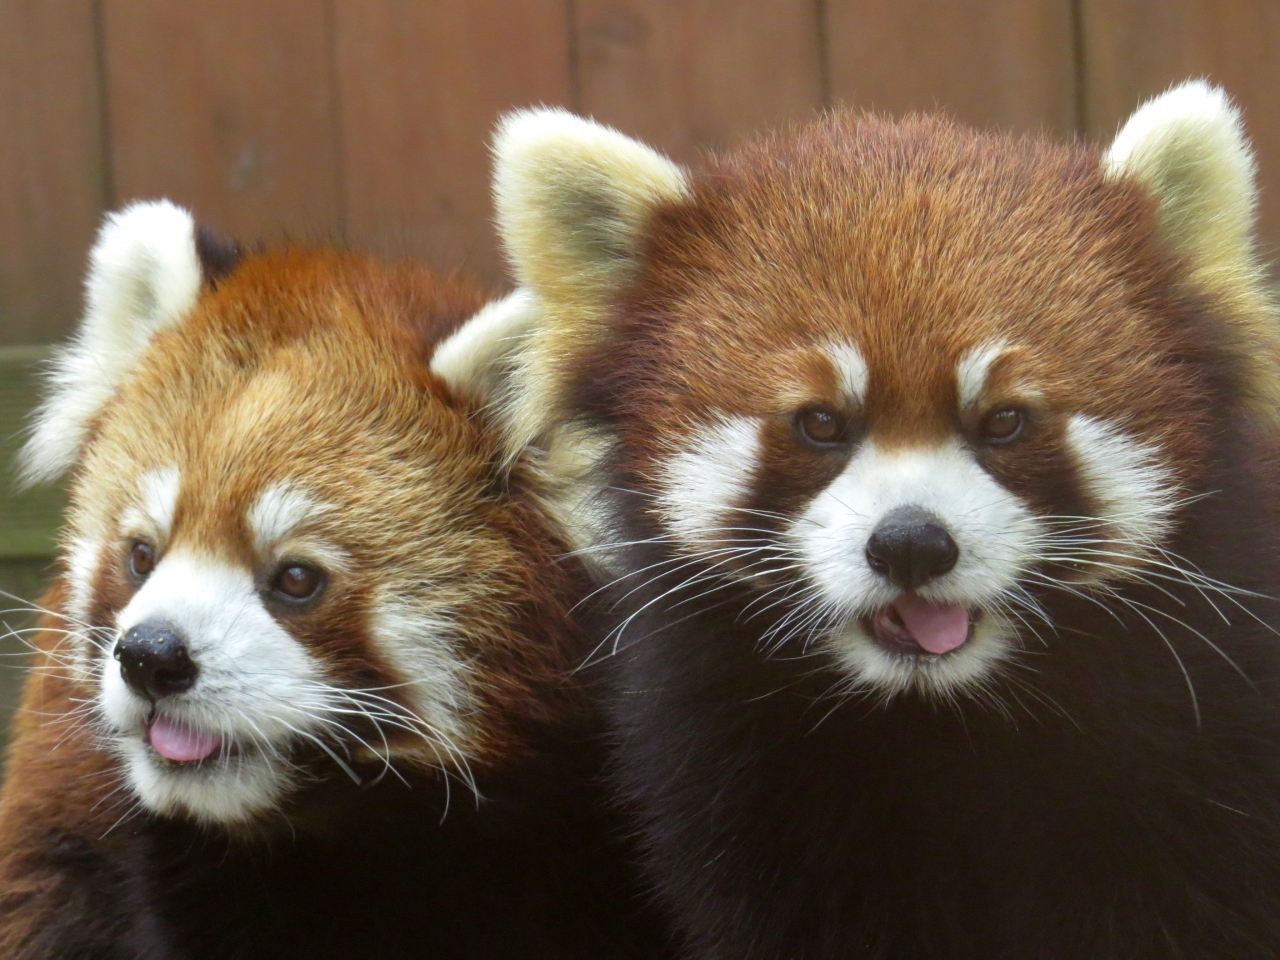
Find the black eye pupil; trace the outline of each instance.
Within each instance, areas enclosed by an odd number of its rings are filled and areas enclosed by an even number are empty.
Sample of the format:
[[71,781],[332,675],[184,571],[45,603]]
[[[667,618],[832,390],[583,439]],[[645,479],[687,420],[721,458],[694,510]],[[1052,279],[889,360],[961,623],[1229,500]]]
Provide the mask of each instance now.
[[822,444],[836,443],[842,439],[846,426],[845,418],[837,412],[822,408],[812,408],[802,412],[799,419],[799,425],[806,438],[815,443]]
[[137,542],[131,546],[129,557],[130,570],[135,577],[144,578],[154,569],[154,550],[149,544]]
[[284,568],[277,575],[273,584],[275,590],[292,599],[308,599],[319,590],[322,580],[322,574],[314,568],[299,564],[295,564]]
[[1020,411],[1009,409],[994,411],[986,419],[983,426],[983,433],[988,439],[997,440],[1011,440],[1021,431],[1023,424],[1023,416]]

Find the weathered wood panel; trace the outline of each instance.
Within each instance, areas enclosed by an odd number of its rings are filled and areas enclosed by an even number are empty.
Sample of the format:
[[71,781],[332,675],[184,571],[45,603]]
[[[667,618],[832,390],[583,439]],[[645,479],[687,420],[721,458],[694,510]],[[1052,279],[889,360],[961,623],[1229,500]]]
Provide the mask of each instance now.
[[1224,86],[1244,109],[1248,129],[1257,151],[1262,182],[1261,227],[1264,238],[1273,248],[1280,240],[1280,114],[1277,110],[1277,96],[1280,92],[1280,3],[1233,0],[1081,0],[1083,29],[1083,85],[1085,92],[1085,125],[1091,134],[1107,139],[1141,101],[1186,78],[1204,76]]
[[0,344],[33,343],[61,338],[79,313],[83,259],[107,196],[93,0],[0,0]]
[[167,0],[102,0],[111,150],[117,201],[163,195],[190,206],[198,217],[227,232],[246,238],[341,228],[342,204],[327,0],[206,0],[200,4]]
[[497,283],[503,274],[491,227],[488,142],[498,114],[513,107],[570,102],[569,33],[564,0],[475,0],[467,3],[390,0],[335,0],[335,37],[349,234],[353,242],[392,256],[419,254],[444,267],[462,267]]
[[942,108],[968,123],[1025,129],[1044,128],[1063,134],[1075,131],[1077,123],[1074,37],[1071,0],[834,0],[826,0],[828,57],[833,97],[836,101],[893,113]]
[[812,0],[576,0],[575,11],[581,110],[655,145],[679,159],[689,159],[699,148],[724,144],[738,137],[790,118],[808,116],[824,102],[824,92],[819,5]]

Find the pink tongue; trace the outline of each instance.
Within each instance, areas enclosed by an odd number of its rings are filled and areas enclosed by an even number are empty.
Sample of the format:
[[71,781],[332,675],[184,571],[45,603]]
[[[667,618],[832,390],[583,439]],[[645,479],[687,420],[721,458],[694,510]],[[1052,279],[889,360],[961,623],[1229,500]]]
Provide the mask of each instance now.
[[962,606],[955,604],[936,604],[911,594],[903,594],[892,604],[903,624],[917,644],[927,652],[940,655],[960,647],[969,636],[969,612]]
[[218,749],[221,741],[216,734],[197,731],[185,727],[162,715],[158,715],[149,727],[148,733],[151,746],[162,756],[171,761],[187,762],[205,759]]

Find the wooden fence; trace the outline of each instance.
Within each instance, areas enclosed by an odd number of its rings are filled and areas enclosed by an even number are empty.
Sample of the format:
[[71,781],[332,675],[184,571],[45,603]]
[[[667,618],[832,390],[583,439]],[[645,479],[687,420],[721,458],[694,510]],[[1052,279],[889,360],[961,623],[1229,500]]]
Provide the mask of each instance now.
[[[191,207],[206,223],[245,239],[329,236],[391,256],[415,254],[501,283],[501,268],[489,224],[487,139],[496,116],[515,105],[562,103],[647,139],[678,158],[824,106],[845,103],[895,112],[941,107],[974,124],[1106,137],[1140,100],[1189,75],[1206,75],[1226,85],[1244,106],[1264,172],[1263,223],[1267,238],[1280,237],[1280,110],[1280,3],[1275,0],[314,0],[0,0],[0,437],[9,438],[30,399],[31,346],[62,338],[78,313],[84,253],[103,211],[133,198],[165,195]],[[0,558],[47,554],[57,501],[42,492],[0,504]]]

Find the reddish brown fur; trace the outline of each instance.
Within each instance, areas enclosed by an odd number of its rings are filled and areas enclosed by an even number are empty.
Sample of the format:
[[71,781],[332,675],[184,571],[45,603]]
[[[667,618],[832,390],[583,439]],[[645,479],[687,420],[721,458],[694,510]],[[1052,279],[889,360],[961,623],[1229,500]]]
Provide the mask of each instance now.
[[[1199,334],[1185,322],[1196,299],[1174,281],[1178,267],[1156,238],[1153,200],[1134,182],[1105,179],[1095,150],[1029,138],[1009,150],[1008,141],[925,116],[895,123],[868,115],[838,114],[714,159],[693,179],[693,202],[668,205],[653,218],[641,273],[628,296],[625,358],[596,368],[604,381],[631,383],[630,369],[645,371],[646,394],[628,390],[621,415],[630,448],[656,457],[660,448],[679,447],[697,413],[708,409],[784,419],[805,403],[845,404],[821,347],[855,339],[871,370],[866,425],[880,446],[920,444],[956,433],[956,363],[970,347],[1002,338],[1019,349],[993,377],[993,384],[1024,382],[1041,391],[1047,407],[1110,417],[1123,410],[1127,429],[1165,449],[1187,482],[1199,476],[1204,386],[1167,357],[1194,348]],[[1049,421],[1042,433],[1047,448],[1063,424]]]
[[[574,576],[552,558],[561,550],[540,517],[520,467],[499,497],[498,455],[484,422],[426,369],[434,344],[483,303],[479,290],[410,265],[387,270],[360,256],[291,249],[252,258],[206,294],[182,328],[159,336],[137,371],[98,417],[73,483],[71,531],[101,522],[112,528],[145,471],[176,462],[184,476],[168,549],[183,545],[242,564],[256,563],[245,513],[261,491],[276,481],[295,480],[344,509],[319,530],[350,551],[350,571],[320,607],[292,619],[289,628],[324,660],[334,681],[390,687],[408,679],[387,673],[368,636],[373,591],[393,575],[430,575],[459,594],[465,654],[481,678],[472,763],[498,766],[520,753],[530,722],[546,719],[567,705],[560,678],[569,662],[566,642],[573,634],[565,611]],[[47,656],[34,666],[26,685],[0,804],[0,872],[6,897],[25,898],[24,880],[13,886],[14,865],[27,855],[21,839],[41,836],[37,823],[101,832],[118,814],[116,803],[100,803],[119,776],[109,753],[96,748],[90,728],[61,719],[96,694],[97,673],[80,681]],[[135,589],[123,571],[127,543],[108,537],[92,591],[90,622],[109,625]],[[432,541],[410,534],[424,511],[435,526],[435,555],[415,562],[412,554],[433,551]],[[68,644],[51,619],[38,645],[65,654]],[[62,581],[46,601],[56,611],[67,595]]]
[[[555,594],[565,588],[519,474],[512,483],[515,496],[495,498],[497,453],[483,418],[464,406],[425,367],[435,342],[484,303],[480,291],[413,266],[385,269],[360,256],[294,249],[253,257],[206,295],[182,328],[158,336],[141,368],[102,412],[76,477],[71,528],[87,513],[118,516],[139,475],[170,462],[180,464],[183,477],[169,550],[188,545],[241,565],[256,562],[245,515],[259,493],[276,482],[298,481],[344,511],[320,525],[319,533],[351,547],[353,576],[311,618],[301,617],[301,632],[329,663],[335,678],[389,686],[407,679],[368,672],[376,661],[364,642],[373,587],[407,563],[404,550],[430,552],[419,536],[407,536],[429,503],[436,535],[451,545],[427,562],[452,566],[431,571],[467,597],[467,613],[474,618],[472,657],[494,712],[483,728],[496,751],[543,701],[529,695],[530,686],[549,686],[561,664],[552,638],[565,622]],[[107,623],[132,592],[123,575],[122,544],[111,544],[99,574],[93,623]],[[517,554],[515,543],[534,552],[529,559]],[[529,629],[547,638],[531,645]],[[530,661],[531,648],[547,656]]]
[[[348,253],[287,249],[254,256],[205,285],[192,314],[154,340],[96,419],[73,476],[66,567],[46,603],[65,614],[79,609],[114,644],[118,614],[141,585],[128,563],[135,536],[121,518],[138,508],[143,475],[176,467],[181,475],[169,535],[155,535],[159,572],[169,551],[252,573],[251,598],[322,666],[325,682],[345,692],[365,689],[403,708],[366,741],[336,740],[363,781],[353,787],[337,759],[301,738],[279,745],[299,772],[241,820],[191,820],[188,808],[143,809],[134,802],[145,796],[80,708],[97,697],[105,652],[87,650],[73,663],[62,617],[50,615],[36,644],[44,650],[30,675],[0,798],[0,955],[42,960],[76,956],[218,958],[349,957],[374,948],[387,957],[501,955],[635,958],[663,953],[661,933],[639,905],[599,782],[603,758],[583,689],[564,680],[584,651],[569,609],[586,587],[542,513],[533,472],[508,460],[476,399],[455,394],[428,366],[436,344],[484,302],[479,290],[410,265],[389,269]],[[248,513],[265,491],[283,483],[328,509],[308,512],[299,537],[328,561],[328,587],[310,604],[292,608],[269,587],[283,555],[260,555]],[[98,564],[91,585],[77,583],[77,549],[95,544]],[[449,681],[400,672],[435,669],[415,643],[437,656]],[[430,734],[456,721],[435,743],[408,726],[416,717]],[[466,775],[485,800],[455,797]],[[399,779],[383,768],[382,740]]]
[[[1275,441],[1247,404],[1252,367],[1226,298],[1192,289],[1193,275],[1160,238],[1153,199],[1132,179],[1107,179],[1095,150],[970,132],[945,120],[839,114],[711,160],[690,175],[690,198],[670,201],[649,220],[637,276],[597,311],[613,319],[572,378],[572,411],[605,451],[594,485],[618,583],[611,612],[617,783],[637,811],[652,880],[697,957],[895,960],[1270,958],[1280,955],[1280,876],[1275,855],[1280,791],[1275,518],[1263,505],[1276,486],[1259,448]],[[970,603],[1005,577],[1030,600],[1003,638],[1013,655],[938,691],[917,680],[966,662],[922,645],[904,667],[874,619],[917,591],[969,621],[962,645],[982,638]],[[971,583],[944,580],[972,551],[949,538],[911,544],[943,559],[919,581],[885,575],[871,546],[890,511],[925,510],[944,528],[972,519],[971,543],[1009,546],[1011,574],[976,567]],[[977,410],[960,406],[957,367],[973,348],[1003,342],[1009,349],[990,369]],[[856,345],[870,372],[862,411],[841,391],[829,348]],[[1117,535],[1124,509],[1161,515],[1130,539],[1159,553],[1130,579]],[[812,403],[851,413],[852,432],[835,444],[806,432],[803,409]],[[966,498],[970,482],[1043,523],[1046,534],[1019,535],[1016,513],[993,514]],[[1030,415],[1010,442],[978,430],[979,417],[1008,404]],[[1153,466],[1151,482],[1124,477],[1124,453]],[[1096,547],[1102,560],[1079,575],[1072,565]],[[977,469],[946,479],[952,462]],[[903,501],[883,489],[902,478]]]

